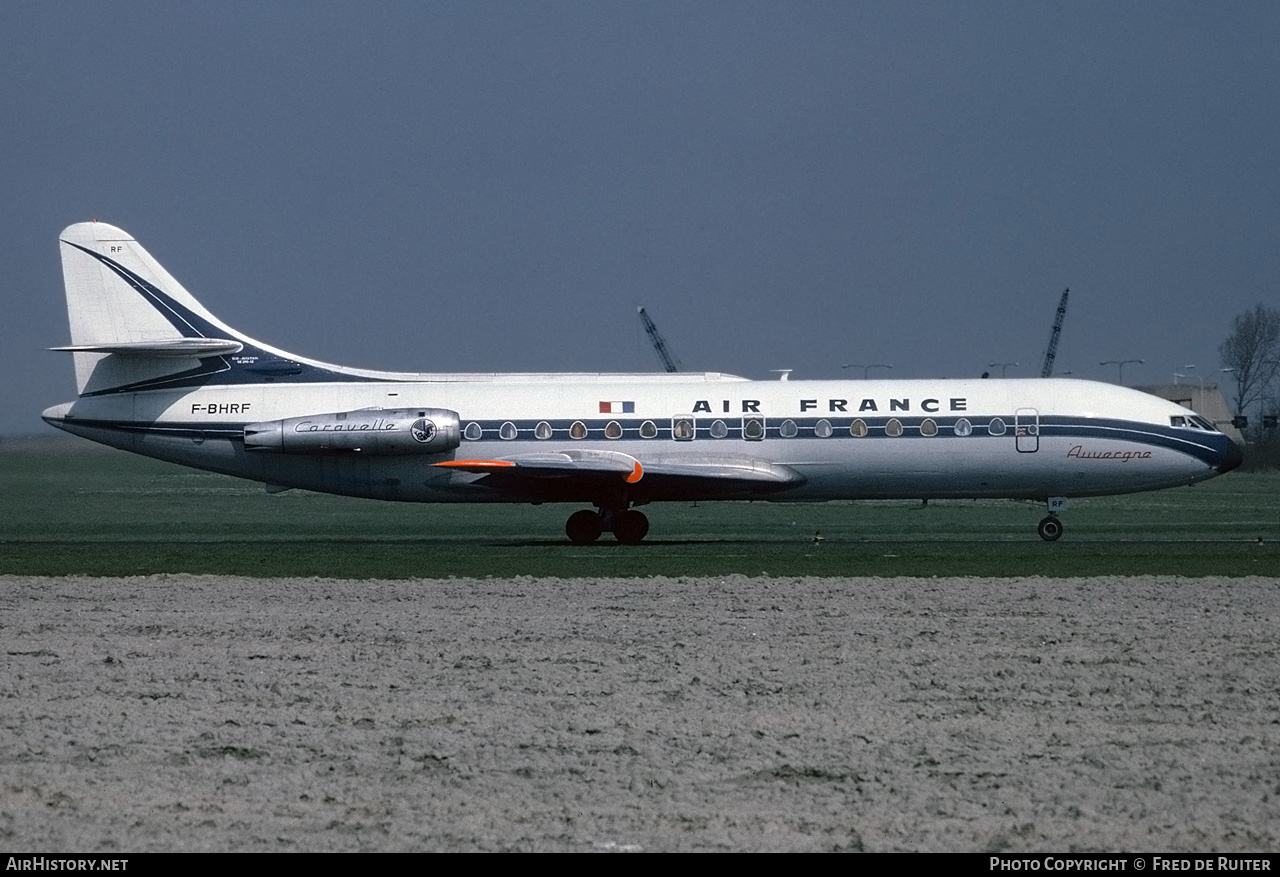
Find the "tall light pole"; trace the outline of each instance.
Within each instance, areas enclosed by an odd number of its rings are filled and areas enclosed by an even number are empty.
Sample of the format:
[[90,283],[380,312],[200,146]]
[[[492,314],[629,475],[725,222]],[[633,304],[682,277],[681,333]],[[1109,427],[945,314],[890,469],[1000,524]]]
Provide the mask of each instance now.
[[[1259,395],[1259,424],[1264,423],[1263,419],[1266,415],[1266,402],[1272,397]],[[1280,366],[1280,360],[1263,360],[1260,364],[1260,372],[1267,366]],[[1262,393],[1267,393],[1271,383],[1269,380],[1263,387]],[[1242,414],[1245,412],[1238,412],[1237,413]]]
[[[1195,364],[1188,364],[1180,367],[1183,372],[1197,368]],[[1178,378],[1183,377],[1188,377],[1188,375],[1179,373],[1175,370],[1174,375],[1174,380],[1175,386],[1178,382]]]
[[997,363],[988,363],[989,368],[1001,367],[1002,370],[1001,377],[1004,378],[1007,372],[1007,368],[1011,366],[1016,367],[1020,364],[1016,362],[1001,362]]
[[873,364],[869,365],[851,364],[847,364],[840,366],[843,368],[859,368],[863,369],[864,373],[863,379],[866,380],[870,369],[875,368],[881,368],[892,369],[894,365],[888,364]]
[[[1234,367],[1221,367],[1215,373],[1215,375],[1225,373],[1230,373],[1235,371]],[[1201,389],[1203,393],[1204,383],[1207,377],[1207,376],[1200,378]]]
[[1118,380],[1120,385],[1124,386],[1123,375],[1123,371],[1124,365],[1134,363],[1145,364],[1145,359],[1126,359],[1124,360],[1114,360],[1102,361],[1098,364],[1105,366],[1105,365],[1116,364],[1119,368]]

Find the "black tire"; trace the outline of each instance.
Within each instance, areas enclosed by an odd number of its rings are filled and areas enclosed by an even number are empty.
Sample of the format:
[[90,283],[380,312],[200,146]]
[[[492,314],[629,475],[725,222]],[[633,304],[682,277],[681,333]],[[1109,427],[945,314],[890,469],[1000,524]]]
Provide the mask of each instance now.
[[571,515],[567,520],[565,530],[568,537],[574,544],[591,544],[598,540],[603,531],[603,523],[599,513],[587,510],[581,510]]
[[643,540],[649,529],[649,523],[646,516],[642,513],[633,509],[615,513],[612,520],[612,530],[618,541],[624,544],[637,544]]
[[1038,533],[1043,540],[1051,542],[1060,538],[1063,532],[1063,526],[1060,520],[1055,516],[1050,515],[1039,522],[1038,527]]

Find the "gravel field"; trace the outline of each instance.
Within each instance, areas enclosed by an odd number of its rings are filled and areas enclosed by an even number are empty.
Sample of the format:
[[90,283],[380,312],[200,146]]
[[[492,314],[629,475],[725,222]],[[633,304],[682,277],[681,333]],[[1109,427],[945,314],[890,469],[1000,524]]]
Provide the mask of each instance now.
[[273,851],[1280,851],[1280,578],[880,579],[713,578],[358,581],[172,575],[121,579],[0,578],[0,633],[5,671],[0,687],[0,846],[15,852]]

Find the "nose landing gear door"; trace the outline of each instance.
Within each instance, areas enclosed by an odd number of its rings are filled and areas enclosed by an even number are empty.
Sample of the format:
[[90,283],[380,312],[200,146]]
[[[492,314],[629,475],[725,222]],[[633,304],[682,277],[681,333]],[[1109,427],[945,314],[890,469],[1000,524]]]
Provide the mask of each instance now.
[[1039,427],[1038,410],[1033,408],[1018,408],[1015,413],[1014,431],[1017,451],[1021,453],[1033,453],[1039,450]]

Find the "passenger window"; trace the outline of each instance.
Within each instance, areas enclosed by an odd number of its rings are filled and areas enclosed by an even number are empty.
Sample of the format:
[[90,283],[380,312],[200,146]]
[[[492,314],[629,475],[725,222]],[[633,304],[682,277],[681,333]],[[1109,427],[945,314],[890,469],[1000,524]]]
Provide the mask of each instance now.
[[861,419],[857,419],[850,425],[850,434],[854,437],[865,437],[868,432],[868,428],[865,422]]
[[657,437],[658,431],[656,425],[651,421],[644,421],[640,428],[640,436],[645,439],[651,439]]
[[829,438],[833,433],[833,429],[831,424],[828,420],[822,419],[816,423],[814,428],[815,436],[822,438]]
[[501,427],[499,433],[500,438],[504,440],[514,440],[518,436],[518,431],[513,422],[504,422]]
[[587,429],[584,423],[580,421],[575,421],[570,428],[570,438],[577,440],[585,439],[587,436]]
[[535,438],[542,440],[546,440],[552,438],[552,429],[549,423],[545,421],[541,421],[535,428]]
[[992,419],[989,423],[988,428],[989,435],[999,436],[1004,434],[1006,431],[1006,426],[1003,420],[997,417]]
[[609,439],[617,439],[621,437],[623,432],[621,425],[615,421],[610,421],[605,428],[605,437]]
[[931,419],[925,419],[920,426],[920,432],[922,436],[930,437],[938,434],[938,427],[935,421]]
[[893,418],[885,424],[885,432],[887,436],[894,437],[902,436],[903,430],[903,426],[900,420]]
[[1170,418],[1171,426],[1176,427],[1186,427],[1186,418],[1182,416],[1171,416]]
[[960,418],[954,423],[953,430],[956,436],[969,436],[972,432],[972,424],[965,418]]
[[470,422],[466,427],[463,434],[466,439],[474,441],[479,440],[482,436],[482,430],[480,426],[477,422]]
[[758,441],[764,439],[764,420],[760,417],[744,417],[742,421],[743,439],[753,441]]
[[710,431],[711,438],[722,439],[728,436],[728,426],[721,420],[716,420],[711,424]]
[[779,431],[781,436],[785,438],[792,438],[796,437],[798,430],[796,423],[792,420],[788,419],[782,422]]
[[695,433],[695,426],[693,418],[689,417],[673,418],[672,435],[673,439],[680,441],[688,441],[693,440]]

